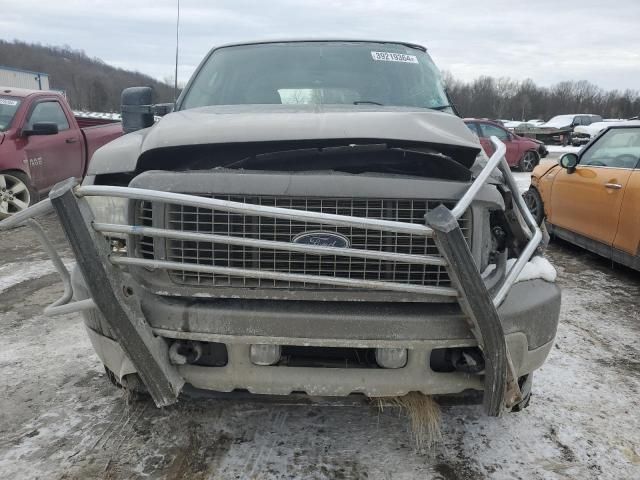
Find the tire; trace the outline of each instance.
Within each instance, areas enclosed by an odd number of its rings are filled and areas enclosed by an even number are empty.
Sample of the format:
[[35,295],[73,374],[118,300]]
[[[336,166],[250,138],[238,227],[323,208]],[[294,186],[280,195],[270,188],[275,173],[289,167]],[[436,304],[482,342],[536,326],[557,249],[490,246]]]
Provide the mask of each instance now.
[[511,412],[519,412],[523,410],[529,406],[531,397],[532,384],[533,376],[533,372],[530,373],[519,378],[518,381],[522,394],[522,400],[516,404],[511,408]]
[[105,370],[106,375],[109,381],[115,386],[126,391],[128,401],[139,401],[145,399],[150,396],[143,382],[137,373],[125,375],[122,379],[122,381],[119,381],[115,373],[109,369],[106,365],[103,365]]
[[0,219],[6,218],[14,214],[24,210],[38,201],[39,197],[37,191],[34,189],[28,176],[22,172],[16,171],[4,171],[0,173]]
[[520,171],[525,172],[531,172],[539,162],[539,155],[534,151],[527,151],[523,155],[518,164]]
[[537,225],[541,225],[544,218],[544,206],[543,201],[539,192],[534,187],[530,187],[527,191],[523,193],[523,197],[527,206],[529,210],[533,216]]

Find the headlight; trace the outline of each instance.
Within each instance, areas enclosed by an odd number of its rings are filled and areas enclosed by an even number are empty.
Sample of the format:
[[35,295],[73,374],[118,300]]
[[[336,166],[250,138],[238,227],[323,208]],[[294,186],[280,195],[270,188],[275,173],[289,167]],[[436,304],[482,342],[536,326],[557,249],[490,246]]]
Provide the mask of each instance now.
[[95,218],[95,223],[104,223],[126,225],[128,224],[128,199],[124,198],[101,196],[89,196],[84,198],[86,198]]

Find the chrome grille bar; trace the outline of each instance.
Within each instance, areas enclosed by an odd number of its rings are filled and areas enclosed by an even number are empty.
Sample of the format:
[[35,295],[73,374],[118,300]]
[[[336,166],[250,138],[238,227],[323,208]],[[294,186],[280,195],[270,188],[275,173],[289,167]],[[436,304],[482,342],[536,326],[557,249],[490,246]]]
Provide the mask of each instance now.
[[103,233],[115,233],[164,238],[201,242],[208,242],[260,248],[270,248],[308,254],[355,257],[369,259],[438,266],[445,266],[447,262],[441,257],[429,255],[414,255],[391,252],[375,251],[348,248],[326,247],[311,245],[302,245],[293,243],[228,236],[224,235],[210,234],[136,226],[99,223],[94,223],[92,228]]
[[212,198],[198,197],[191,195],[126,187],[108,186],[82,186],[77,189],[76,194],[80,196],[109,196],[154,202],[171,203],[187,206],[213,209],[242,214],[251,214],[269,217],[338,226],[342,226],[416,235],[427,237],[431,236],[433,232],[430,228],[423,225],[409,223],[332,214],[301,210],[288,209],[236,202]]
[[311,283],[380,290],[387,290],[412,293],[417,293],[455,297],[459,294],[455,288],[428,286],[378,281],[363,280],[317,275],[283,273],[270,271],[223,267],[156,260],[152,260],[129,257],[112,256],[109,261],[116,265],[126,265],[152,268],[209,273],[231,276],[240,276],[292,282]]

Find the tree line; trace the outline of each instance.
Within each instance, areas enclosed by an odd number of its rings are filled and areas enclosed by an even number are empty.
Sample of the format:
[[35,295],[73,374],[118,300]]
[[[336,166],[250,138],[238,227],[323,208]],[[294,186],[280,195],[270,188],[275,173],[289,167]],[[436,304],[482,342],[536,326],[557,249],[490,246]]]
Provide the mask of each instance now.
[[[535,118],[548,119],[555,115],[566,113],[586,113],[599,114],[606,118],[629,118],[640,114],[640,92],[632,90],[619,90],[607,91],[587,81],[565,81],[549,87],[538,86],[530,79],[520,81],[505,77],[497,78],[484,76],[470,82],[464,82],[456,79],[449,73],[445,72],[443,77],[451,98],[462,116],[501,119],[527,120]],[[171,102],[175,93],[168,76],[164,83],[141,73],[113,67],[104,63],[101,59],[88,57],[84,51],[65,46],[60,47],[26,43],[16,40],[12,42],[0,40],[0,65],[42,72],[49,74],[51,88],[65,91],[68,99],[74,109],[108,112],[118,112],[120,108],[120,96],[123,89],[132,86],[150,86],[154,88],[156,102]]]
[[577,113],[598,114],[605,118],[630,118],[640,115],[640,91],[627,89],[623,91],[617,90],[607,91],[587,81],[564,81],[549,87],[538,86],[530,79],[520,81],[504,77],[498,78],[483,76],[467,83],[456,79],[449,73],[445,71],[443,78],[452,101],[462,117],[471,117],[516,120],[542,119],[547,120],[556,115]]
[[88,57],[84,51],[65,46],[60,47],[31,44],[15,40],[12,42],[0,40],[0,66],[4,66],[47,73],[50,81],[50,88],[64,91],[73,109],[104,112],[120,112],[120,96],[123,89],[132,86],[153,86],[157,102],[172,102],[174,97],[173,87],[144,74],[107,65],[101,59]]

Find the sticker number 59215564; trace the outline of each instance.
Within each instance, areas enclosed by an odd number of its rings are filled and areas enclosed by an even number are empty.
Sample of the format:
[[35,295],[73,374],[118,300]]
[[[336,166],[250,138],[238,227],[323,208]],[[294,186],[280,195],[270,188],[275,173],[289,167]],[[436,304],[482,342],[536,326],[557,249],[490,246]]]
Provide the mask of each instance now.
[[395,62],[410,63],[419,64],[418,60],[416,56],[398,53],[388,52],[383,52],[371,51],[372,58],[376,61],[386,61]]

